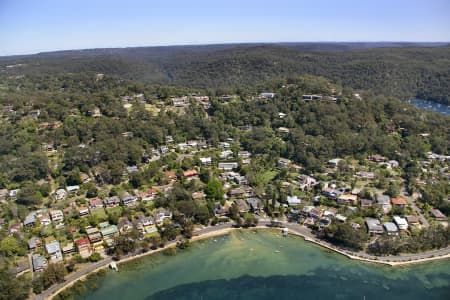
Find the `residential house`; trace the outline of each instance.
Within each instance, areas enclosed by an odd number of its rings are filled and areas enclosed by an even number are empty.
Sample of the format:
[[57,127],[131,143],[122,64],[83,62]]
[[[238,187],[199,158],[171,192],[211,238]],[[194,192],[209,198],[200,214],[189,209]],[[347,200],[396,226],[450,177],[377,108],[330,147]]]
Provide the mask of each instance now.
[[108,247],[112,247],[114,244],[114,237],[119,233],[118,229],[116,225],[111,225],[107,222],[103,222],[99,224],[101,233],[104,241]]
[[246,202],[242,199],[237,199],[234,201],[239,211],[240,212],[242,213],[247,212],[249,211],[249,207]]
[[156,196],[158,193],[156,189],[149,189],[145,192],[140,194],[139,197],[141,200],[142,201],[150,201],[154,200]]
[[90,199],[89,202],[89,207],[90,209],[94,209],[103,208],[103,203],[102,199],[98,198],[93,198],[95,199]]
[[17,200],[17,196],[20,190],[21,189],[14,189],[9,191],[9,196],[11,200],[15,201]]
[[47,266],[47,261],[45,257],[39,254],[33,254],[32,257],[33,272],[40,272],[44,270]]
[[80,186],[78,185],[74,185],[72,186],[67,186],[66,189],[69,194],[73,194],[77,192],[80,188]]
[[49,215],[45,214],[40,214],[42,215],[38,216],[38,220],[39,220],[41,226],[46,226],[51,224],[51,220]]
[[259,98],[266,99],[270,99],[275,97],[275,93],[269,92],[264,92],[259,94]]
[[279,158],[278,161],[278,167],[282,168],[286,168],[291,164],[291,160],[284,158]]
[[66,190],[64,189],[57,189],[55,193],[55,199],[58,201],[66,199],[66,198],[68,194]]
[[22,232],[22,225],[23,227],[22,223],[15,223],[10,226],[8,231],[8,235],[11,236],[17,233],[17,234],[21,234]]
[[380,194],[379,193],[376,197],[376,202],[379,207],[385,212],[383,213],[388,213],[391,209],[392,208],[389,196]]
[[391,202],[394,207],[402,207],[402,208],[406,207],[408,203],[406,199],[398,197],[396,198],[391,198]]
[[311,188],[317,184],[317,180],[307,175],[299,175],[297,178],[299,183],[300,189],[304,191],[306,190],[310,190]]
[[342,160],[341,158],[334,158],[336,159],[332,159],[327,162],[328,167],[331,168],[337,168],[339,164]]
[[279,127],[277,130],[278,133],[283,134],[288,134],[290,133],[290,129],[285,127]]
[[374,234],[382,234],[384,231],[383,227],[381,224],[380,220],[372,218],[366,218],[365,222],[369,233]]
[[113,197],[108,197],[104,199],[104,205],[108,208],[116,207],[120,205],[120,200],[118,196],[111,196]]
[[402,230],[407,230],[408,228],[408,223],[406,219],[398,216],[394,216],[393,219],[395,223],[401,231]]
[[336,219],[341,222],[345,222],[347,219],[347,217],[340,214],[336,214],[335,216],[335,220]]
[[46,244],[46,252],[50,255],[50,259],[54,264],[63,260],[63,258],[59,242],[55,240],[51,241],[51,242]]
[[339,196],[338,195],[337,202],[338,204],[345,205],[356,205],[358,200],[358,196],[357,195],[349,194],[343,194]]
[[33,211],[26,216],[24,222],[23,220],[23,225],[26,227],[33,227],[36,223],[36,215]]
[[84,216],[85,216],[89,215],[89,211],[88,207],[82,206],[84,207],[79,207],[78,210],[78,212],[81,217]]
[[392,222],[384,222],[383,225],[388,235],[398,235],[398,229],[396,224]]
[[239,175],[234,177],[234,181],[239,185],[247,185],[248,183],[248,181],[246,177],[244,176]]
[[212,164],[212,160],[211,157],[202,157],[201,156],[200,161],[203,166],[210,166]]
[[253,212],[263,211],[264,207],[264,205],[260,198],[255,197],[251,197],[246,199],[247,204],[248,204]]
[[73,242],[71,242],[62,247],[62,252],[64,255],[68,255],[74,253],[75,251],[75,247]]
[[53,222],[60,222],[64,220],[63,212],[60,210],[50,210],[50,215]]
[[128,219],[127,217],[123,217],[121,218],[120,218],[117,226],[119,231],[121,234],[129,232],[133,229],[133,225],[132,224]]
[[176,176],[175,172],[171,171],[166,171],[165,174],[165,178],[170,182],[175,182],[177,180],[177,176]]
[[90,226],[86,227],[86,232],[88,236],[89,240],[92,244],[98,243],[102,241],[102,237],[101,233],[98,228]]
[[340,191],[329,187],[322,190],[322,195],[330,199],[335,200],[342,194]]
[[222,151],[219,156],[220,156],[221,159],[228,159],[233,157],[234,155],[233,151],[229,150],[224,150],[226,151]]
[[448,221],[448,218],[438,209],[431,209],[430,211],[430,215],[435,219],[438,221]]
[[251,156],[250,152],[246,151],[239,151],[238,154],[238,158],[240,158],[245,159],[250,157]]
[[89,238],[82,238],[74,241],[76,245],[77,251],[82,258],[88,258],[90,255],[91,257],[92,251],[91,244]]
[[193,177],[198,175],[198,171],[194,169],[190,170],[187,170],[183,172],[183,176],[188,178]]
[[126,169],[126,173],[130,174],[131,173],[138,172],[138,167],[135,165],[131,166],[128,166]]
[[375,173],[373,172],[360,171],[356,172],[355,176],[363,179],[371,180],[375,179]]
[[153,217],[149,216],[150,217],[143,217],[139,218],[136,222],[136,228],[143,234],[150,234],[158,231]]
[[370,161],[380,163],[378,162],[382,162],[386,160],[387,160],[386,157],[383,156],[379,154],[373,154],[375,155],[370,155],[368,158]]
[[415,226],[419,226],[420,225],[419,218],[417,216],[413,215],[409,215],[405,216],[405,217],[409,225]]
[[161,225],[162,225],[165,219],[169,219],[170,221],[172,218],[172,213],[168,210],[163,209],[159,209],[156,214],[155,216],[156,224]]
[[131,196],[127,196],[122,199],[124,205],[129,207],[134,206],[137,204],[137,197],[133,196],[129,195]]
[[301,204],[301,199],[300,199],[296,196],[287,196],[287,201],[289,206],[297,206]]
[[28,249],[31,251],[33,251],[42,246],[42,240],[37,237],[33,237],[29,239],[27,243],[28,243]]
[[360,201],[361,207],[362,209],[366,209],[372,207],[373,205],[373,200],[369,199],[361,199]]
[[238,163],[236,162],[221,162],[218,164],[218,168],[224,170],[232,170],[238,168]]

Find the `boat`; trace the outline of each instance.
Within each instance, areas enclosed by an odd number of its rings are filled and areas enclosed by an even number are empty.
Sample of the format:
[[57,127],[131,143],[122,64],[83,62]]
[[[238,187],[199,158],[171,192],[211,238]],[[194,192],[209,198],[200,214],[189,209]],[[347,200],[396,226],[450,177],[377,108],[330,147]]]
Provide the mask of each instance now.
[[285,227],[285,228],[282,229],[282,235],[286,237],[288,235],[289,229]]
[[119,271],[117,266],[116,262],[111,262],[109,266],[110,268],[111,269],[117,271]]

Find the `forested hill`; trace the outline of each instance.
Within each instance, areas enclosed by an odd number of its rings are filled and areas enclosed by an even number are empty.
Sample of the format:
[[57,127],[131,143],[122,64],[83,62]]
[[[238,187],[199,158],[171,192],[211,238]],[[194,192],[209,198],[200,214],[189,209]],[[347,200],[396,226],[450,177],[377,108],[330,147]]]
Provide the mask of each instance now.
[[276,78],[302,74],[308,74],[326,77],[337,83],[357,89],[368,89],[378,93],[404,98],[415,97],[427,99],[448,104],[450,97],[450,46],[443,44],[423,44],[367,43],[286,43],[284,44],[255,44],[155,47],[112,49],[98,49],[54,52],[27,56],[6,57],[0,58],[0,74],[11,75],[70,72],[75,73],[90,71],[119,76],[124,78],[146,82],[200,88],[232,88],[248,86]]

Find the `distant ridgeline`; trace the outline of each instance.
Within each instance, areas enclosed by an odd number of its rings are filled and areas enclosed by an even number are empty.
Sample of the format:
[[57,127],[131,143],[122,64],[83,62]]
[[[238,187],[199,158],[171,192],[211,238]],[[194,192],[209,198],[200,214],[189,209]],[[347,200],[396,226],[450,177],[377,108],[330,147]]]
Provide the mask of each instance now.
[[415,97],[442,103],[448,105],[450,96],[450,46],[446,44],[376,43],[287,43],[283,44],[254,44],[152,47],[113,49],[99,49],[55,52],[26,56],[0,57],[0,74],[15,75],[69,72],[76,73],[90,71],[148,83],[167,84],[197,88],[215,88],[228,89],[254,86],[266,81],[282,77],[306,74],[325,77],[338,84],[356,89],[370,90],[377,94],[399,97],[403,99]]

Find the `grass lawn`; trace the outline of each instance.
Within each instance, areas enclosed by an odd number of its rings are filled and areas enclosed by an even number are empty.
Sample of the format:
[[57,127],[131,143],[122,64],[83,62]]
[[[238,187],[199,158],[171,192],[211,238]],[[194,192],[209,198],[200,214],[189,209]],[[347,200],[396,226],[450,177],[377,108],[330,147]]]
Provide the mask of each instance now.
[[122,213],[122,207],[118,206],[116,207],[110,208],[106,208],[107,212],[110,214],[117,214],[121,215]]
[[270,170],[262,173],[258,173],[257,176],[257,181],[263,184],[266,184],[270,182],[277,174],[277,172],[275,171],[270,171]]
[[97,208],[99,209],[92,210],[91,213],[92,216],[95,216],[99,219],[97,220],[101,220],[103,221],[108,219],[107,215],[104,209],[105,208]]

